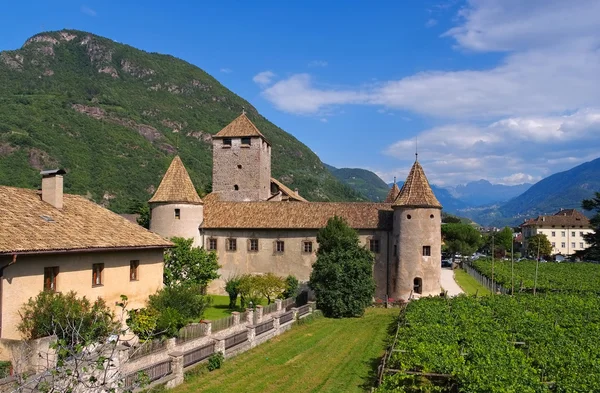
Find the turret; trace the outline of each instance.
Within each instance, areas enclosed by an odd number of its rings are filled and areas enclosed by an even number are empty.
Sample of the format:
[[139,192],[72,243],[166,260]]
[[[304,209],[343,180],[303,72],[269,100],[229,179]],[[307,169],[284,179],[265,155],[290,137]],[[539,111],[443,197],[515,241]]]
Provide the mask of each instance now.
[[212,192],[218,195],[221,201],[267,201],[271,196],[271,147],[269,143],[259,130],[249,119],[244,112],[219,132],[213,136],[213,161]]
[[395,263],[390,264],[390,281],[388,291],[390,297],[396,299],[408,299],[412,293],[417,296],[438,295],[440,291],[441,261],[441,211],[442,207],[432,191],[424,172],[419,162],[415,161],[407,178],[392,206],[394,211],[393,232],[393,238],[398,249]]
[[198,195],[190,178],[179,156],[175,156],[153,197],[149,201],[151,211],[150,230],[166,238],[177,237],[194,238],[194,246],[202,246],[198,228],[203,221],[203,201]]

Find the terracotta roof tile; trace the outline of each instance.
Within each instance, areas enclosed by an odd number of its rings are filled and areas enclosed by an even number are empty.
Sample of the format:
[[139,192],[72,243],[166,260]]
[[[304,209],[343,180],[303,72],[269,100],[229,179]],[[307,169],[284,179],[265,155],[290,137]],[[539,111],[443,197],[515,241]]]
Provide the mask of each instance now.
[[62,209],[58,209],[43,201],[37,190],[0,186],[0,254],[36,252],[56,252],[82,250],[134,248],[162,248],[171,246],[171,243],[161,237],[94,203],[80,196],[64,194],[64,205]]
[[294,191],[293,191],[288,187],[276,179],[275,178],[271,178],[271,182],[276,184],[279,189],[287,196],[291,199],[302,202],[309,202],[304,198],[302,197]]
[[250,137],[257,136],[262,138],[266,140],[264,136],[246,115],[247,114],[243,113],[235,119],[216,134],[212,138],[220,138],[243,137]]
[[520,226],[550,226],[570,228],[579,228],[583,226],[585,228],[590,228],[590,223],[588,218],[582,213],[574,209],[570,209],[564,210],[558,212],[553,215],[543,215],[533,219],[529,219]]
[[396,199],[398,196],[400,192],[400,190],[396,182],[395,181],[387,196],[385,200],[385,203],[393,203]]
[[175,156],[153,197],[149,201],[149,203],[167,202],[172,203],[178,202],[180,203],[203,204],[202,200],[198,195],[190,178],[188,173],[183,164],[179,156]]
[[435,196],[432,190],[422,167],[416,160],[400,192],[393,205],[394,206],[421,207],[443,208]]
[[325,226],[329,218],[336,215],[345,218],[349,225],[356,229],[369,229],[392,230],[393,211],[390,204],[376,203],[356,203],[312,202],[300,203],[288,202],[220,202],[217,196],[210,195],[205,198],[204,221],[204,228],[229,228],[284,229],[317,229]]

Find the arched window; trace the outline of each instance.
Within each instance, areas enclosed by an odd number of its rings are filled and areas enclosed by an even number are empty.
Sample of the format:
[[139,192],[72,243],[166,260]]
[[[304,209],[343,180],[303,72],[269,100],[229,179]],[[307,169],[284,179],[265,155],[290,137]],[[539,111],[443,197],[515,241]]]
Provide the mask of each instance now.
[[413,292],[418,294],[422,294],[422,279],[418,277],[416,277],[415,279],[414,277],[413,283],[414,285]]

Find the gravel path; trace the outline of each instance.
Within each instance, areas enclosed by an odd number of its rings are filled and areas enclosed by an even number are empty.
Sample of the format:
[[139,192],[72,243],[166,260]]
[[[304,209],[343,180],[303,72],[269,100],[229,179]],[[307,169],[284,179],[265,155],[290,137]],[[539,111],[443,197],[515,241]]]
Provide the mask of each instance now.
[[450,268],[441,268],[441,285],[444,290],[448,292],[448,296],[455,296],[459,294],[463,293],[463,291],[454,279],[454,271]]

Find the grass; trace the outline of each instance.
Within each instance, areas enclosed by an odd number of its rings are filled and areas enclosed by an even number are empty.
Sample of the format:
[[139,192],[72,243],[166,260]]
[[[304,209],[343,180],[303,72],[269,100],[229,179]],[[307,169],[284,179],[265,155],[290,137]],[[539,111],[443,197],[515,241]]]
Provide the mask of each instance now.
[[377,366],[383,353],[389,327],[398,313],[398,309],[370,308],[363,318],[338,319],[320,318],[306,324],[294,326],[292,330],[230,360],[226,361],[221,369],[208,373],[204,367],[186,377],[186,383],[172,390],[173,393],[209,392],[244,392],[248,393],[261,392],[362,392],[370,389],[373,383]]
[[461,269],[454,269],[454,276],[455,280],[467,295],[474,295],[476,294],[484,296],[492,294],[488,289],[483,286],[474,278],[465,271]]
[[[203,318],[209,320],[214,320],[230,316],[233,311],[237,311],[241,312],[246,310],[239,307],[239,297],[237,302],[238,308],[234,310],[228,309],[229,303],[229,297],[221,295],[210,295],[212,299],[212,305],[204,311],[204,314]],[[262,306],[268,304],[264,298],[261,302]]]

